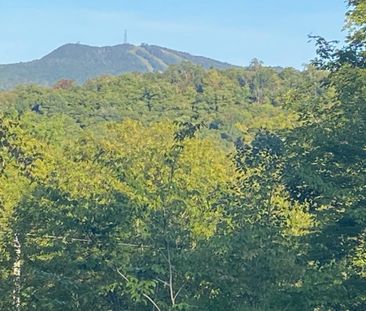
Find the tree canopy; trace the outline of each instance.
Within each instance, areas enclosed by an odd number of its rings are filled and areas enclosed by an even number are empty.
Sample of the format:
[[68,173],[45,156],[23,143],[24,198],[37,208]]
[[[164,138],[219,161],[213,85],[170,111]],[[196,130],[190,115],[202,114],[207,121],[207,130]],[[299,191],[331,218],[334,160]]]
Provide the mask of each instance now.
[[277,70],[254,60],[248,68],[205,69],[187,62],[169,67],[165,73],[131,73],[116,77],[100,77],[79,86],[70,81],[61,81],[49,88],[34,85],[22,86],[0,94],[0,310],[157,310],[202,310],[265,311],[281,310],[338,311],[361,311],[366,309],[366,123],[365,1],[349,1],[348,23],[349,37],[344,47],[338,47],[322,38],[316,37],[318,56],[303,72],[288,68]]

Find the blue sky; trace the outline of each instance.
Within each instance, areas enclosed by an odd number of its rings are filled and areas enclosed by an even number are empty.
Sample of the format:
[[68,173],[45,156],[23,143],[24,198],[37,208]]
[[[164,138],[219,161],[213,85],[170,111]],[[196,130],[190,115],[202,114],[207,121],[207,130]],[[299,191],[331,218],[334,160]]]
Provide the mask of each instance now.
[[0,0],[0,64],[33,60],[41,57],[62,44],[79,41],[83,44],[102,46],[120,44],[123,40],[124,29],[128,29],[129,42],[135,44],[146,43],[159,45],[240,65],[247,65],[255,56],[268,65],[292,66],[300,68],[314,56],[314,45],[308,42],[307,34],[319,34],[329,39],[343,40],[344,34],[342,30],[346,5],[343,0],[167,0]]

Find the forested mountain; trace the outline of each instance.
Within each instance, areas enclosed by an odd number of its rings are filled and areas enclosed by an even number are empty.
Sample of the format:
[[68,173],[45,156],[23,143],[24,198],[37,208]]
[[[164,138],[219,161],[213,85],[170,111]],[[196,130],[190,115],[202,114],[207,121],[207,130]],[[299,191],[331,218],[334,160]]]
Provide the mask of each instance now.
[[340,48],[320,37],[316,37],[318,56],[304,71],[268,68],[254,60],[248,68],[206,69],[188,62],[172,65],[163,72],[137,73],[99,77],[79,85],[70,80],[60,80],[51,87],[28,85],[0,92],[0,310],[33,311],[99,310],[104,311],[191,311],[366,311],[366,26],[365,1],[349,1],[348,23],[349,36],[345,47]]
[[325,76],[324,72],[315,70],[312,66],[302,72],[289,68],[280,71],[264,66],[254,60],[248,68],[234,68],[222,70],[208,69],[186,62],[176,65],[172,65],[163,73],[130,73],[115,77],[106,76],[90,80],[80,87],[70,80],[60,80],[52,87],[44,87],[35,85],[19,86],[13,90],[0,93],[1,102],[0,111],[14,114],[24,118],[36,115],[39,120],[59,115],[67,117],[82,128],[92,127],[98,123],[131,119],[147,124],[163,120],[186,122],[194,120],[205,123],[206,127],[202,132],[218,137],[224,144],[233,146],[234,140],[243,136],[247,139],[251,139],[255,132],[262,127],[269,129],[277,129],[291,127],[295,117],[294,112],[282,108],[295,87],[301,92],[313,91],[321,93],[320,82]]
[[167,69],[169,65],[180,63],[184,61],[189,61],[207,68],[211,67],[221,69],[233,67],[232,65],[207,58],[152,45],[143,44],[139,46],[135,46],[131,44],[124,44],[113,46],[99,47],[95,47],[79,44],[67,44],[58,48],[49,54],[40,59],[29,62],[5,65],[0,65],[0,89],[5,89],[13,87],[20,84],[28,84],[35,83],[45,85],[51,85],[62,79],[70,79],[82,83],[89,79],[104,75],[117,75],[128,72],[150,72],[163,71]]

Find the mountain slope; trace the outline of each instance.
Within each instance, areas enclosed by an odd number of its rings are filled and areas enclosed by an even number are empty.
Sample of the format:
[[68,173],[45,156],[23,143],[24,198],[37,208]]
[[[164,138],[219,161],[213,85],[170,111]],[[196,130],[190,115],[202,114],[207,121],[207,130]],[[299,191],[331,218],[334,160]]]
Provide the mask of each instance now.
[[67,44],[58,48],[42,58],[34,61],[22,63],[4,65],[0,65],[0,89],[4,89],[11,88],[19,84],[34,83],[45,85],[51,85],[62,79],[69,79],[82,83],[89,79],[102,75],[116,75],[127,72],[145,72],[164,71],[169,65],[187,61],[200,65],[206,68],[213,67],[220,69],[232,67],[232,65],[207,58],[152,45],[143,44],[140,46],[136,46],[129,44],[123,44],[114,46],[96,47],[78,44]]

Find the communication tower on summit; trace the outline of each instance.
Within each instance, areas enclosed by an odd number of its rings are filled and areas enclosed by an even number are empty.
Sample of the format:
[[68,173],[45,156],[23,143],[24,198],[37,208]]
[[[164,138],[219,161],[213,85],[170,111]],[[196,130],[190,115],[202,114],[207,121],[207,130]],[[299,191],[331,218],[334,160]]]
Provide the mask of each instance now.
[[128,36],[127,29],[125,29],[124,34],[124,44],[127,44],[128,42]]

